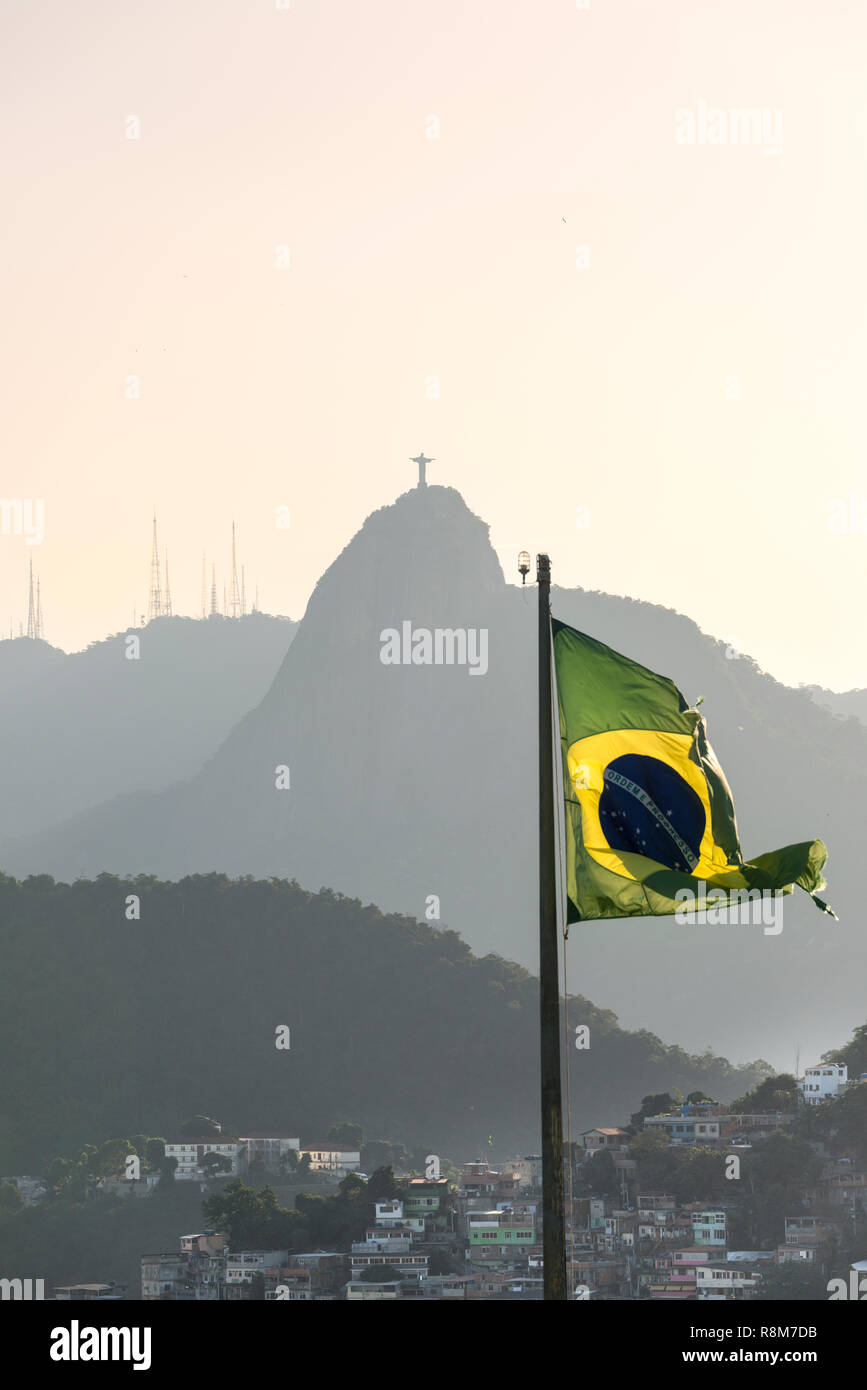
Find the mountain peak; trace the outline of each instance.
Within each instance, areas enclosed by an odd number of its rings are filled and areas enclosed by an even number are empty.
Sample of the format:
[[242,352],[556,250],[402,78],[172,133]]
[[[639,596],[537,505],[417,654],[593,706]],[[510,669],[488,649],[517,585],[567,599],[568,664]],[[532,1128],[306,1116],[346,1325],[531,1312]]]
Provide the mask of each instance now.
[[443,610],[443,621],[457,618],[458,610],[475,600],[501,594],[505,581],[499,561],[490,541],[488,525],[470,510],[460,493],[452,487],[433,485],[409,489],[394,501],[374,511],[320,579],[310,599],[305,620],[318,611],[321,604],[339,600],[343,614],[361,604],[369,620],[371,612],[383,614],[383,627],[387,615],[404,609],[398,616],[408,619],[418,615],[409,610],[416,595],[425,595],[428,607],[433,593]]

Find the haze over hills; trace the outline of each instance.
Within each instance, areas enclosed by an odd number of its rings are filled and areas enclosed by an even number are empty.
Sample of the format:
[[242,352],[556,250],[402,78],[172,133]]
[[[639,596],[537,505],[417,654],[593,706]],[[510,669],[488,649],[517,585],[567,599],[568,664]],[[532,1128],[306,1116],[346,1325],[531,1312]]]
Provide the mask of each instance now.
[[[118,797],[39,834],[5,841],[0,867],[15,875],[148,872],[170,879],[197,872],[292,876],[310,890],[327,885],[385,909],[423,917],[428,896],[438,895],[442,917],[479,953],[491,950],[536,968],[536,592],[506,584],[484,526],[452,488],[414,489],[372,515],[319,581],[296,636],[268,690],[194,777],[171,787]],[[790,1070],[798,1044],[803,1058],[820,1047],[833,1019],[836,1034],[854,1025],[864,1012],[859,978],[867,953],[855,891],[867,776],[867,729],[834,717],[803,690],[787,689],[677,613],[642,602],[585,591],[553,590],[554,614],[675,680],[690,701],[703,695],[711,740],[732,785],[746,857],[819,835],[830,845],[828,897],[842,919],[836,924],[799,893],[786,900],[783,934],[765,937],[760,926],[683,927],[666,918],[583,924],[570,932],[570,988],[617,1012],[628,1027],[641,1026],[696,1050],[709,1044],[738,1060],[759,1054]],[[466,665],[382,664],[382,631],[423,628],[487,629],[487,672],[473,675]],[[289,790],[275,787],[276,768],[290,768]]]
[[[156,789],[197,772],[238,720],[256,703],[279,667],[298,624],[290,620],[256,612],[234,621],[217,615],[202,621],[179,616],[162,617],[68,655],[44,642],[22,638],[0,641],[0,764],[4,791],[0,800],[0,835],[33,833],[123,792]],[[128,636],[140,639],[140,658],[126,659]]]
[[830,691],[818,686],[805,687],[813,699],[818,703],[844,719],[854,718],[867,725],[867,689],[854,689],[843,692]]
[[[455,933],[380,912],[330,893],[310,894],[288,882],[231,882],[217,875],[174,882],[121,882],[108,876],[61,887],[42,876],[22,885],[0,878],[4,970],[0,979],[0,1048],[6,1061],[0,1100],[0,1172],[40,1172],[46,1160],[111,1136],[142,1131],[169,1136],[188,1114],[207,1113],[256,1130],[285,1127],[310,1142],[344,1119],[360,1120],[368,1138],[433,1145],[461,1160],[486,1151],[490,1135],[499,1153],[538,1151],[538,981],[521,968],[495,956],[477,959]],[[629,1118],[645,1095],[678,1087],[730,1100],[768,1074],[761,1064],[738,1070],[719,1057],[690,1055],[646,1033],[626,1033],[612,1015],[573,998],[568,1019],[591,1027],[591,1046],[571,1068],[573,1132]],[[131,891],[141,896],[141,919],[125,920],[124,900]],[[290,1027],[289,1049],[274,1047],[279,1024]]]

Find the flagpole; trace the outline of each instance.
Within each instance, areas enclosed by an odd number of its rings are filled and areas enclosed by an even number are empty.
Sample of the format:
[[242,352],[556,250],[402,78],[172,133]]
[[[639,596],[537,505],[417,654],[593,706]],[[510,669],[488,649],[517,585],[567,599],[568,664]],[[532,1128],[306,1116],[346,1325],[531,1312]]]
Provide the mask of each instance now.
[[540,1020],[544,1300],[567,1301],[565,1250],[559,975],[556,900],[554,791],[550,603],[550,561],[547,554],[537,554],[539,690],[539,829],[540,921]]

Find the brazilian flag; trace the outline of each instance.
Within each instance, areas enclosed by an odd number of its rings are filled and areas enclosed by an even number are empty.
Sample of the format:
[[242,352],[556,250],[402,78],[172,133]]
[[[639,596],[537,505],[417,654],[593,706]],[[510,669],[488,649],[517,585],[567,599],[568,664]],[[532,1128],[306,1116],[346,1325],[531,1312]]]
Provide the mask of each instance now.
[[825,886],[821,873],[828,854],[822,840],[809,841],[743,860],[731,792],[708,741],[704,717],[688,705],[675,684],[586,635],[555,620],[552,625],[562,755],[566,819],[567,921],[673,913],[685,903],[679,889],[690,889],[696,909],[727,902],[733,892],[756,889],[790,893],[796,884],[810,894],[821,909],[831,911],[814,893]]

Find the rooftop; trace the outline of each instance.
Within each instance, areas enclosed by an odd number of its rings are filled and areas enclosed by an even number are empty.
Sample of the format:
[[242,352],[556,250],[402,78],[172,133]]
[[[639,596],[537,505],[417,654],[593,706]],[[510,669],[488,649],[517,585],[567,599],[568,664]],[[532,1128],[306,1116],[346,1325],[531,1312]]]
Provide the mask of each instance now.
[[117,1286],[113,1284],[105,1283],[79,1283],[68,1285],[54,1285],[55,1291],[61,1291],[65,1292],[81,1290],[88,1291],[98,1291],[107,1290]]
[[192,1146],[205,1146],[211,1148],[228,1145],[237,1145],[242,1146],[243,1140],[235,1139],[225,1135],[214,1135],[202,1137],[194,1137],[186,1136],[166,1138],[164,1142],[169,1146],[179,1146],[183,1145]]
[[297,1259],[317,1257],[340,1258],[346,1258],[346,1252],[338,1252],[322,1250],[316,1250],[307,1252],[289,1252],[292,1259]]
[[314,1151],[318,1151],[341,1154],[360,1154],[358,1147],[354,1149],[328,1142],[308,1142],[302,1146],[301,1152],[306,1153]]
[[244,1139],[279,1139],[287,1141],[294,1140],[299,1143],[297,1136],[290,1136],[284,1132],[260,1131],[249,1130],[247,1136],[243,1136]]

